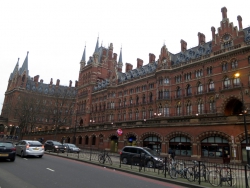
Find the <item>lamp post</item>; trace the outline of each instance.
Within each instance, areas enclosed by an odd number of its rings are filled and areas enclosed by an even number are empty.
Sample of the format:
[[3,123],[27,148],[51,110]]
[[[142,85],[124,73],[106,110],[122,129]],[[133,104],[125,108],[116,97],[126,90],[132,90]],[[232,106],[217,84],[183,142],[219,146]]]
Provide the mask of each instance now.
[[75,119],[75,124],[74,135],[73,144],[76,144],[76,137],[77,123],[77,119]]
[[[249,145],[248,144],[248,134],[246,122],[246,111],[247,113],[246,109],[243,108],[245,108],[243,95],[242,88],[242,83],[240,83],[241,94],[242,106],[243,119],[244,123],[244,129],[245,133],[246,147]],[[246,149],[247,157],[247,163],[250,164],[249,161],[250,163],[249,158],[249,150],[248,152],[247,147]],[[240,77],[240,73],[236,73],[234,76],[236,77],[234,78],[238,78]]]

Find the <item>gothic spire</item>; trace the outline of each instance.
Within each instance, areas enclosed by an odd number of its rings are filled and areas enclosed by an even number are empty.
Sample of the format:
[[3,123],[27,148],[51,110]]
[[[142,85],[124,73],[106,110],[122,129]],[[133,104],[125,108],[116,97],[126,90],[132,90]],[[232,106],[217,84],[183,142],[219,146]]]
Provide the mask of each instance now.
[[28,66],[28,56],[29,52],[27,52],[27,54],[22,66],[19,71],[20,76],[21,75],[26,71],[27,74],[25,75],[28,76],[29,75]]
[[99,36],[98,36],[96,44],[95,51],[94,53],[97,53],[98,52],[99,44]]
[[19,57],[15,67],[13,71],[10,75],[9,81],[10,80],[12,80],[16,72],[18,72],[19,66]]
[[84,50],[81,61],[84,62],[86,61],[86,44]]

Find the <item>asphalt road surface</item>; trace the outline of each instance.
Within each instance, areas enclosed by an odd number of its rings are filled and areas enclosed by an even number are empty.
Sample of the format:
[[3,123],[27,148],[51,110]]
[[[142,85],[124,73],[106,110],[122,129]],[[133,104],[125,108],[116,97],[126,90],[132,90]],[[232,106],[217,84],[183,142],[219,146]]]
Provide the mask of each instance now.
[[47,155],[46,154],[41,158],[32,157],[24,158],[17,156],[15,162],[4,161],[0,161],[0,188],[176,188],[181,186],[168,183],[127,173],[122,172],[107,168],[63,158]]

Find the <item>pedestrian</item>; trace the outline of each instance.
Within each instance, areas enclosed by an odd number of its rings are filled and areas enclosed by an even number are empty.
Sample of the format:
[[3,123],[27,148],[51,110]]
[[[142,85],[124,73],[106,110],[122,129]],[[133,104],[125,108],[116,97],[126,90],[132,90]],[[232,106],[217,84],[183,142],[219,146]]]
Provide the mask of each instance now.
[[175,158],[175,150],[172,150],[171,157],[174,161]]

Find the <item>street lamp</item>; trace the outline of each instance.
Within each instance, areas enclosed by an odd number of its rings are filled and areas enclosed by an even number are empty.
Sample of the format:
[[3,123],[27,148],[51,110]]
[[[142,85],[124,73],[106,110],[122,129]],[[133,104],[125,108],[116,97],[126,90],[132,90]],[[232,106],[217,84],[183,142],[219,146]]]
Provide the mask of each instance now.
[[77,123],[77,119],[75,119],[75,126],[74,135],[73,144],[76,144],[76,137]]
[[[242,88],[242,83],[240,83],[241,94],[242,106],[243,119],[244,123],[244,129],[245,133],[246,147],[247,159],[247,163],[250,164],[249,157],[249,151],[247,150],[248,142],[248,134],[246,122],[246,113],[247,113],[246,109],[243,108],[245,108],[243,95]],[[236,77],[234,78],[238,78],[240,77],[240,73],[236,73],[234,76]]]

